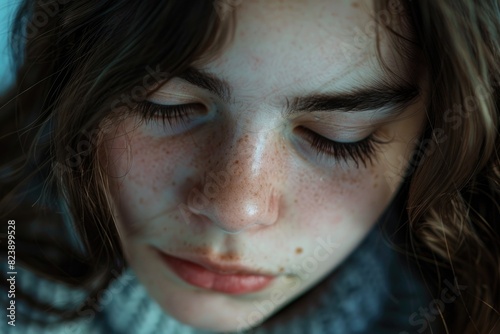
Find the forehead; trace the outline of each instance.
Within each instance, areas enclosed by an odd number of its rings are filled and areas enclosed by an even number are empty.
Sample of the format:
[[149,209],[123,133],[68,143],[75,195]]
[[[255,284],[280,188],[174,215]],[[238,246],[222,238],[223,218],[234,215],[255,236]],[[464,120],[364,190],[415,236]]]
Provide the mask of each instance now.
[[[320,0],[306,1],[296,0],[280,1],[268,0],[258,1],[244,0],[234,8],[236,16],[236,28],[234,40],[216,59],[202,68],[225,79],[233,86],[234,90],[250,97],[270,95],[274,92],[285,94],[294,94],[306,91],[341,90],[354,87],[353,82],[367,83],[367,81],[385,76],[377,59],[374,29],[375,17],[372,0],[351,1],[347,0]],[[397,57],[393,56],[389,46],[382,34],[381,44],[384,60],[396,67]]]

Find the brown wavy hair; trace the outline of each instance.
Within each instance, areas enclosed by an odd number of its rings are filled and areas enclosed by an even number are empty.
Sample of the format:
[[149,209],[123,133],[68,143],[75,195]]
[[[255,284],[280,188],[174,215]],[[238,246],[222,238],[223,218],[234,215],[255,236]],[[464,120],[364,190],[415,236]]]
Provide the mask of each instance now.
[[[109,203],[106,177],[97,157],[100,135],[119,104],[131,105],[194,63],[208,61],[231,40],[234,29],[234,2],[228,1],[109,1],[32,1],[24,0],[18,10],[12,35],[12,52],[18,60],[15,85],[0,98],[1,145],[5,150],[0,161],[0,210],[3,223],[12,218],[17,221],[16,242],[17,262],[46,278],[72,286],[86,287],[90,297],[99,298],[98,292],[107,287],[116,272],[122,272],[126,265]],[[389,31],[396,50],[413,61],[421,61],[429,74],[428,87],[427,126],[409,163],[402,192],[406,214],[397,230],[405,242],[398,246],[417,264],[431,294],[439,300],[444,281],[448,280],[467,287],[456,301],[440,311],[442,330],[448,333],[494,333],[500,331],[500,171],[499,167],[500,39],[500,3],[495,0],[444,0],[436,1],[374,0],[377,26]],[[22,291],[16,291],[18,297],[27,301],[34,307],[60,315],[62,321],[81,317],[85,304],[69,311],[41,303]],[[83,250],[76,249],[65,235],[49,232],[61,230],[65,223],[61,211],[69,209],[70,222],[83,243]]]

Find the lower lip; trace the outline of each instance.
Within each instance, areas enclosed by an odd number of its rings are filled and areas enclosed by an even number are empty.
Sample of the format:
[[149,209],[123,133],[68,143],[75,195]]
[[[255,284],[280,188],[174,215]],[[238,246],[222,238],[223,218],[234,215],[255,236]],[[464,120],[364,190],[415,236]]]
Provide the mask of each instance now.
[[163,259],[171,270],[172,270],[181,278],[189,284],[202,288],[224,293],[229,294],[245,294],[260,291],[270,284],[274,277],[270,276],[235,274],[218,274],[210,271],[197,264],[161,253]]

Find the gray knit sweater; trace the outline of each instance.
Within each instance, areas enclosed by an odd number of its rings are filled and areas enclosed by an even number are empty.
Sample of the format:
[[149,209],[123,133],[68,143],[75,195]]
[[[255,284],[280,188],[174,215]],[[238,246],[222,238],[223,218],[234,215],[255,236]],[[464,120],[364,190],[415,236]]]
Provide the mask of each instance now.
[[[414,322],[421,316],[415,317],[418,309],[429,305],[430,300],[421,282],[411,273],[405,259],[390,248],[381,234],[378,224],[354,252],[337,268],[320,283],[259,326],[244,332],[260,334],[320,334],[329,333],[338,334],[385,333],[404,334],[429,332],[434,323]],[[61,334],[78,333],[155,334],[159,333],[190,334],[200,334],[209,332],[197,330],[181,323],[164,312],[139,282],[131,269],[127,269],[123,274],[118,276],[102,294],[102,303],[98,305],[88,302],[89,307],[82,312],[83,317],[77,321],[44,328],[29,321],[30,316],[48,319],[47,315],[36,313],[20,301],[16,302],[17,310],[15,327],[7,325],[7,318],[0,322],[0,333],[48,333]],[[61,306],[74,307],[76,303],[85,299],[85,293],[40,278],[28,271],[18,267],[17,284],[31,293],[33,297]],[[6,299],[6,293],[2,293],[2,301]]]

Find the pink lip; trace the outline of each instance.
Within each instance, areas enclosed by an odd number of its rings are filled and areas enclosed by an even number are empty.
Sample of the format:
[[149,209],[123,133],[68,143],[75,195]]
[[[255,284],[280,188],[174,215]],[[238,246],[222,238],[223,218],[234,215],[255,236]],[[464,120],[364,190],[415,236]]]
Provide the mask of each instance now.
[[168,255],[160,251],[157,251],[169,268],[177,274],[182,279],[188,283],[195,286],[228,294],[242,294],[254,292],[262,290],[271,283],[275,276],[253,271],[238,265],[226,266],[222,265],[206,260],[199,259],[195,262]]

